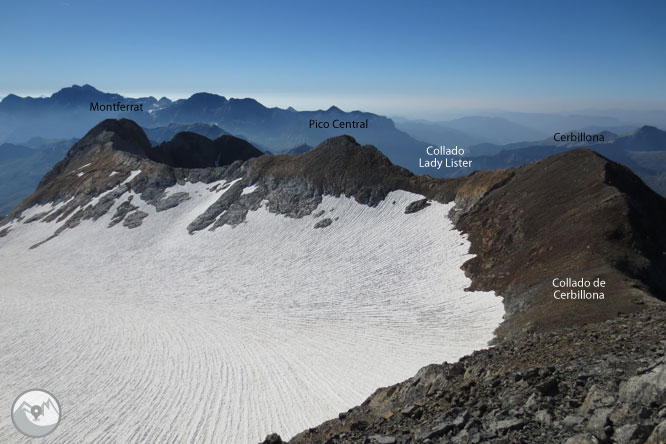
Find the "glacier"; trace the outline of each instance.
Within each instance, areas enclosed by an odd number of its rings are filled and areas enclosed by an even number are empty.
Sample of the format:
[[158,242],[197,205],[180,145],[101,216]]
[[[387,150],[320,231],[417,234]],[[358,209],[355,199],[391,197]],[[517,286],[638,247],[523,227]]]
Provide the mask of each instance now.
[[[64,416],[57,430],[44,441],[51,443],[208,443],[255,444],[272,431],[286,438],[331,418],[366,399],[376,388],[400,382],[430,363],[451,362],[488,344],[504,313],[501,298],[490,292],[464,291],[471,283],[459,267],[471,257],[467,237],[456,230],[447,216],[453,204],[433,203],[415,214],[404,214],[406,205],[424,196],[395,190],[375,207],[360,204],[350,197],[323,196],[320,206],[309,216],[294,218],[269,212],[265,206],[249,212],[244,223],[188,234],[187,225],[229,189],[221,184],[186,183],[171,187],[167,193],[187,192],[191,198],[161,213],[134,193],[132,203],[149,216],[134,229],[108,225],[121,199],[99,221],[87,220],[31,250],[58,229],[59,222],[26,221],[36,214],[58,208],[51,204],[26,209],[21,220],[13,220],[0,243],[1,304],[0,403],[9,409],[16,395],[31,388],[43,388],[57,396]],[[0,442],[28,442],[14,428],[9,415],[0,415]],[[325,217],[334,223],[314,230],[315,223]]]

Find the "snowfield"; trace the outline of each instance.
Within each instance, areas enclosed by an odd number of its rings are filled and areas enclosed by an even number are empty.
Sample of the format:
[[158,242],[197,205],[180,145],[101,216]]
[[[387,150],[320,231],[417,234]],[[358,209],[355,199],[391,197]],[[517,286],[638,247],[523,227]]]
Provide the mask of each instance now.
[[[459,267],[469,258],[469,243],[446,218],[451,206],[435,203],[414,214],[404,214],[405,206],[422,196],[400,191],[392,193],[375,209],[349,199],[325,196],[319,208],[325,214],[295,219],[270,213],[264,207],[248,214],[246,223],[188,234],[185,227],[229,188],[190,183],[173,187],[172,192],[189,192],[192,198],[169,210],[158,212],[135,195],[132,202],[149,215],[140,227],[131,230],[120,224],[107,228],[116,207],[96,222],[88,220],[34,249],[28,247],[49,237],[59,225],[55,223],[13,223],[9,234],[0,238],[0,406],[8,413],[0,416],[0,443],[32,443],[14,429],[9,412],[16,396],[28,389],[42,388],[56,395],[62,408],[62,422],[42,443],[207,443],[256,444],[272,431],[286,438],[361,403],[376,389],[413,376],[423,365],[451,361],[486,346],[503,315],[501,299],[492,293],[463,291],[470,283]],[[23,221],[52,207],[46,206],[25,211]],[[334,220],[330,226],[314,230],[314,224],[325,217]]]

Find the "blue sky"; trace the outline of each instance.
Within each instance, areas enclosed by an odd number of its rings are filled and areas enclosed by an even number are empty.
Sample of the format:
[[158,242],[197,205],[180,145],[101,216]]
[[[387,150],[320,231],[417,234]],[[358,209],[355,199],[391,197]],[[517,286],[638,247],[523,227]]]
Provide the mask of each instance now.
[[201,90],[233,97],[254,97],[269,105],[324,109],[333,104],[343,107],[414,116],[452,109],[501,109],[527,111],[562,111],[586,108],[666,108],[666,2],[532,2],[363,2],[269,1],[265,2],[79,1],[23,1],[3,2],[0,8],[0,97],[12,92],[21,95],[49,94],[65,86],[88,83],[102,90],[135,96],[147,94],[180,98]]

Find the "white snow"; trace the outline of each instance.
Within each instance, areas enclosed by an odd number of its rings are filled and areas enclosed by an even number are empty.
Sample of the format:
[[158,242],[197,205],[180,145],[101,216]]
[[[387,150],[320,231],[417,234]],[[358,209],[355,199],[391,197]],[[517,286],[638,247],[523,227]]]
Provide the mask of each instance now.
[[242,191],[241,195],[251,194],[252,193],[256,191],[258,187],[256,185],[252,185],[248,187],[245,187]]
[[77,173],[77,175],[78,177],[82,177],[85,173],[86,172],[81,172]]
[[[347,198],[325,197],[318,209],[334,209],[332,226],[315,230],[313,218],[294,219],[270,213],[264,208],[249,213],[246,224],[188,235],[185,227],[221,195],[208,184],[187,184],[172,187],[168,193],[186,191],[193,197],[170,210],[158,213],[134,194],[133,203],[149,214],[140,227],[130,230],[120,224],[106,228],[114,209],[96,222],[86,221],[33,250],[28,247],[52,234],[57,225],[45,223],[15,224],[8,235],[0,239],[0,338],[0,404],[9,407],[20,392],[37,387],[50,391],[61,401],[63,420],[48,442],[105,443],[206,443],[255,444],[272,431],[286,438],[361,403],[376,389],[412,377],[421,366],[456,359],[486,345],[503,316],[502,300],[491,293],[462,291],[471,284],[459,267],[469,258],[469,244],[446,217],[451,205],[434,204],[415,214],[404,215],[405,206],[421,196],[396,191],[374,209]],[[16,442],[17,436],[9,415],[0,415],[0,442]]]
[[111,177],[115,175],[119,173],[116,171],[112,171],[109,176],[110,177]]
[[121,184],[121,185],[126,184],[130,182],[137,176],[141,173],[141,170],[134,170],[130,172],[130,174],[127,179],[124,180]]
[[[53,203],[35,205],[25,210],[21,213],[21,217],[24,222],[35,216],[39,214],[52,212],[56,210],[70,202],[74,198],[72,197],[66,201],[55,204]],[[31,227],[38,224],[34,223],[28,224],[29,227]],[[55,223],[50,226],[55,230]],[[0,249],[2,246],[0,243]]]
[[80,170],[85,168],[91,165],[91,163],[88,163],[78,168],[77,170]]

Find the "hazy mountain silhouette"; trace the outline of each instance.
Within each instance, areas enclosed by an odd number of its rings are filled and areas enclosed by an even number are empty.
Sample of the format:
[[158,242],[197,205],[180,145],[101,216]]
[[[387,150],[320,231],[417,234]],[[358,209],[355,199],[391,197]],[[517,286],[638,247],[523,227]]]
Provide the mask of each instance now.
[[499,117],[470,116],[443,122],[441,122],[441,125],[461,131],[465,133],[470,134],[483,141],[498,143],[509,143],[518,141],[533,140],[539,140],[548,136],[549,131],[536,130],[530,127]]
[[313,147],[309,145],[305,144],[303,144],[288,150],[284,152],[284,154],[293,155],[303,154],[304,153],[312,149]]
[[453,147],[457,146],[466,148],[472,145],[476,145],[484,142],[491,141],[482,137],[452,128],[441,122],[431,122],[419,120],[414,120],[400,119],[396,121],[396,127],[418,139],[432,141],[436,146],[444,145],[448,147]]
[[172,123],[167,126],[151,128],[143,128],[146,135],[154,145],[170,140],[177,134],[181,132],[189,132],[199,134],[210,139],[215,139],[223,135],[230,135],[229,133],[216,125],[204,124],[203,123],[187,124]]

